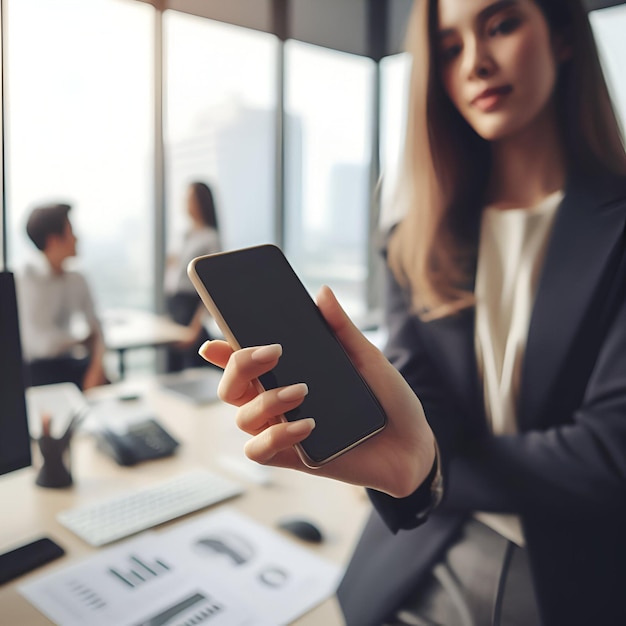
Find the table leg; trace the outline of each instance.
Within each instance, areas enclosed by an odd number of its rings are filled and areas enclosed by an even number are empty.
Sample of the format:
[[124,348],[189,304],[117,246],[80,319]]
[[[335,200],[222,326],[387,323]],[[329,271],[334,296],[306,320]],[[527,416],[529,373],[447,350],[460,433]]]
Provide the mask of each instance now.
[[118,349],[119,361],[119,372],[120,380],[123,380],[125,375],[125,350],[124,348],[120,348]]

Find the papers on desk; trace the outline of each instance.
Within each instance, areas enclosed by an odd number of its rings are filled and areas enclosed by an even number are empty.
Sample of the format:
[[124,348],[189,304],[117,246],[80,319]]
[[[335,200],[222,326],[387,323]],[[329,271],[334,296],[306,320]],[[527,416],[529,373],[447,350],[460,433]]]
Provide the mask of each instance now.
[[212,626],[277,626],[290,623],[334,593],[341,573],[339,566],[323,559],[308,549],[230,508],[224,507],[161,532],[150,532],[101,551],[79,563],[59,569],[23,585],[18,590],[50,619],[62,626],[111,626],[180,626],[208,624]]
[[84,431],[92,433],[98,432],[105,428],[119,434],[127,432],[129,427],[150,418],[154,418],[157,412],[153,404],[142,397],[131,400],[124,400],[114,396],[94,402],[90,405],[89,415],[83,426]]
[[63,434],[73,416],[88,410],[88,405],[80,389],[73,382],[60,383],[31,387],[26,390],[26,401],[29,427],[29,431],[32,438],[40,438],[41,432],[42,415],[47,414],[51,419],[51,436],[58,438]]
[[120,434],[127,432],[128,427],[155,416],[157,410],[143,398],[130,401],[114,396],[94,402],[89,402],[79,388],[73,383],[61,383],[31,387],[26,390],[26,399],[30,436],[37,439],[41,434],[42,415],[47,414],[51,419],[51,433],[53,437],[61,437],[73,416],[79,415],[85,418],[81,423],[81,431],[91,433],[99,431],[104,427]]

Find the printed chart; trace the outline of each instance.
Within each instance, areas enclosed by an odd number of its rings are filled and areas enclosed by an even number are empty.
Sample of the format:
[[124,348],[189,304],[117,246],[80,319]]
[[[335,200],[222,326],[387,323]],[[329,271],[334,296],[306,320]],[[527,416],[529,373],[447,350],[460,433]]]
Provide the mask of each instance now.
[[340,567],[318,556],[312,551],[228,507],[222,508],[175,525],[162,532],[150,531],[106,549],[74,565],[59,568],[20,587],[20,592],[50,619],[61,626],[190,626],[278,626],[289,623],[333,594],[339,581]]

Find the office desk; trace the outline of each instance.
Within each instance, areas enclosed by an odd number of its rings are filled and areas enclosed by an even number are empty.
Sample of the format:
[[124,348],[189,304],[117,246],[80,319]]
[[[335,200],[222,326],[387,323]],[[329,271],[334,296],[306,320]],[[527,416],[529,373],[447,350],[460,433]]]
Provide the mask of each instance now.
[[125,375],[125,354],[128,350],[141,348],[152,347],[156,348],[173,344],[186,339],[189,334],[188,328],[174,322],[168,317],[164,315],[158,315],[147,311],[131,309],[111,309],[104,312],[102,316],[103,333],[107,349],[118,352],[120,378],[123,379]]
[[[88,434],[77,433],[72,446],[72,469],[75,485],[67,490],[45,489],[35,485],[36,469],[28,468],[0,478],[0,552],[43,535],[49,535],[67,550],[64,557],[0,587],[0,622],[12,626],[47,626],[51,622],[20,595],[16,587],[27,579],[74,562],[97,551],[55,521],[57,511],[137,486],[155,483],[193,467],[204,466],[240,481],[246,488],[245,494],[223,504],[234,508],[271,527],[281,518],[288,515],[302,515],[315,520],[325,532],[326,540],[320,545],[303,544],[320,555],[340,564],[346,563],[370,508],[369,502],[361,489],[326,479],[286,470],[272,469],[270,484],[259,485],[225,469],[217,462],[221,454],[243,455],[242,444],[247,437],[236,428],[233,420],[234,408],[219,402],[197,407],[160,390],[153,381],[146,381],[141,387],[159,419],[182,444],[176,456],[127,468],[121,467],[95,449],[95,444]],[[294,622],[299,626],[341,626],[343,622],[336,600],[331,598]],[[137,381],[132,379],[124,383],[100,389],[96,393],[122,393],[132,386],[133,392],[138,389]],[[179,519],[186,520],[212,508]]]

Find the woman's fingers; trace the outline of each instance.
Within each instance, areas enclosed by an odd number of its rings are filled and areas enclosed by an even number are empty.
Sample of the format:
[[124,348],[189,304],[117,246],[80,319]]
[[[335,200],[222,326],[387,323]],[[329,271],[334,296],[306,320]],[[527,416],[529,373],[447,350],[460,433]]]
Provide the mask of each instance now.
[[284,388],[269,390],[261,393],[240,407],[236,417],[237,426],[248,434],[255,435],[272,425],[281,421],[280,416],[300,405],[308,392],[308,386],[302,382]]
[[264,391],[256,382],[259,376],[275,367],[282,353],[282,347],[277,344],[243,349],[234,351],[226,341],[207,341],[198,351],[208,361],[225,369],[217,392],[221,399],[239,407],[236,417],[237,426],[252,437],[245,446],[245,453],[251,459],[259,463],[291,468],[303,466],[293,446],[308,436],[315,425],[314,419],[308,418],[286,423],[281,416],[301,404],[308,392],[306,383],[299,383],[280,388]]
[[264,346],[241,349],[232,353],[218,387],[218,396],[227,403],[239,406],[247,402],[259,394],[261,390],[260,386],[256,381],[259,376],[275,367],[282,353],[282,348],[278,343]]
[[279,344],[275,344],[234,350],[224,341],[215,340],[207,342],[200,348],[199,353],[207,360],[225,369],[218,387],[218,395],[223,401],[236,406],[241,406],[256,397],[262,390],[257,381],[258,377],[275,367],[282,353],[282,348]]
[[199,349],[199,353],[204,359],[213,364],[224,369],[233,351],[231,347],[227,342],[219,340],[208,340]]
[[282,388],[263,390],[257,379],[276,366],[282,354],[282,347],[277,344],[234,350],[225,341],[211,341],[202,346],[200,353],[209,361],[225,369],[218,391],[222,400],[238,407],[236,421],[239,428],[251,436],[245,446],[245,454],[252,460],[261,464],[294,469],[338,479],[355,484],[372,487],[398,497],[410,494],[431,468],[434,452],[433,435],[424,417],[420,402],[399,373],[376,347],[369,342],[347,316],[329,288],[325,287],[318,294],[318,307],[363,376],[369,383],[390,419],[388,425],[380,434],[320,468],[312,469],[305,464],[294,447],[308,437],[315,424],[311,418],[285,422],[284,415],[301,404],[308,393],[306,381]]
[[246,455],[252,460],[262,464],[270,464],[285,467],[294,467],[302,465],[293,447],[307,437],[315,426],[314,418],[305,418],[292,422],[283,422],[270,426],[255,436],[246,443],[244,450]]

